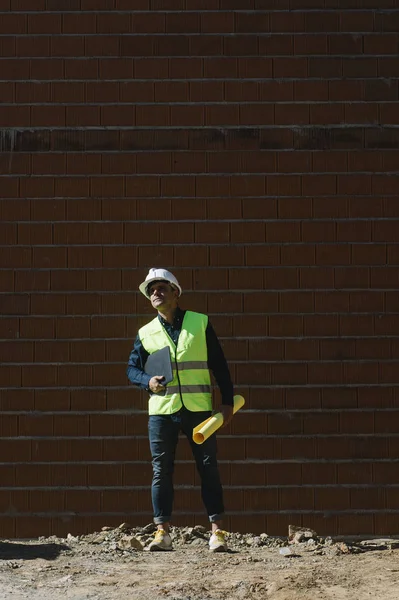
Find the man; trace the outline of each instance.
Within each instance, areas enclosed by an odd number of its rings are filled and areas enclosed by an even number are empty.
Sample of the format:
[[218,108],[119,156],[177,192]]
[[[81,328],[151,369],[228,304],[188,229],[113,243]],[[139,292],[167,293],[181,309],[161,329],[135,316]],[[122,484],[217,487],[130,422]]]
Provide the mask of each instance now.
[[[139,330],[128,362],[127,375],[131,383],[149,391],[149,438],[153,469],[153,476],[151,492],[155,523],[157,527],[155,538],[148,548],[152,551],[173,549],[169,531],[173,501],[173,476],[175,453],[180,430],[188,437],[201,481],[201,495],[211,524],[212,534],[209,543],[210,550],[219,552],[227,549],[222,523],[224,510],[223,497],[216,456],[216,439],[214,434],[201,445],[195,444],[192,439],[193,429],[212,414],[211,381],[211,370],[221,391],[222,403],[219,409],[224,418],[224,426],[228,424],[233,414],[233,387],[227,363],[217,337],[206,315],[180,309],[178,303],[182,290],[175,276],[165,269],[152,268],[139,289],[150,301],[154,309],[158,311],[157,317]],[[163,386],[164,372],[151,376],[144,371],[148,356],[165,347],[169,347],[174,379],[169,383]]]

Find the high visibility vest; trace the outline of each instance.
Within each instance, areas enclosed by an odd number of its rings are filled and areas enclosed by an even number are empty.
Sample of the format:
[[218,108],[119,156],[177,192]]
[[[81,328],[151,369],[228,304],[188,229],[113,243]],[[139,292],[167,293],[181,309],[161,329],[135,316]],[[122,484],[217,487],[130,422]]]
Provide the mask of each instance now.
[[210,373],[207,362],[208,358],[206,339],[206,329],[208,322],[208,316],[186,310],[177,346],[169,336],[157,317],[139,330],[138,334],[144,349],[151,354],[169,345],[172,363],[173,379],[167,386],[165,395],[151,394],[149,401],[149,415],[172,414],[181,409],[183,405],[189,410],[195,412],[212,410],[211,383]]

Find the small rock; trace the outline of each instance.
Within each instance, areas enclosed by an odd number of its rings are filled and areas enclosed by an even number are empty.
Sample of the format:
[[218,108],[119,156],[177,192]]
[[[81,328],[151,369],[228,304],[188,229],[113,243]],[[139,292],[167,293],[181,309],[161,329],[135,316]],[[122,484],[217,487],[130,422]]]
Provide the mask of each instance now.
[[118,544],[119,548],[124,549],[129,549],[133,548],[137,550],[141,551],[145,548],[141,542],[137,537],[133,536],[124,536],[119,540]]
[[101,531],[105,531],[104,532],[113,530],[113,528],[109,526],[105,526],[101,528]]
[[106,531],[102,531],[104,532],[97,535],[92,539],[92,543],[95,544],[100,544],[104,542],[107,538],[108,536]]
[[282,547],[284,548],[280,548],[279,553],[280,555],[285,556],[292,556],[293,554],[291,548],[287,547]]
[[201,525],[197,525],[193,527],[193,533],[196,532],[197,532],[204,534],[208,532],[207,528]]
[[118,529],[123,531],[132,529],[131,525],[127,523],[123,523],[118,526]]

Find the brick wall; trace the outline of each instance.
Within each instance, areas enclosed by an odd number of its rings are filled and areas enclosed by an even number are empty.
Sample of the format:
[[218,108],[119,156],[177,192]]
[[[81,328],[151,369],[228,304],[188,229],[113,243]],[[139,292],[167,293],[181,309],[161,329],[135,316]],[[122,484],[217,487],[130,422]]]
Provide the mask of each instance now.
[[[150,319],[151,311],[136,289],[150,266],[167,266],[175,272],[184,287],[183,306],[208,312],[225,348],[238,393],[245,395],[246,407],[219,439],[221,469],[230,516],[228,528],[285,535],[288,523],[313,527],[322,534],[397,533],[398,512],[399,316],[398,309],[398,149],[399,3],[391,0],[0,0],[0,264],[0,388],[0,536],[29,536],[83,532],[126,521],[137,524],[151,521],[149,488],[151,472],[146,434],[145,396],[126,386],[125,365],[138,326]],[[196,475],[185,443],[180,443],[177,468],[176,524],[205,523]]]

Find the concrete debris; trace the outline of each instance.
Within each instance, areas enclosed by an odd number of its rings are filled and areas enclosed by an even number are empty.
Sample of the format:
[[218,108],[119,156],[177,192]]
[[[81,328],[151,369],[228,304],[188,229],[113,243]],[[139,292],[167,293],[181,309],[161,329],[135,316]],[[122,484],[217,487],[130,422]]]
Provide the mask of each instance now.
[[[228,546],[233,552],[269,549],[277,549],[282,556],[302,556],[306,554],[323,555],[330,557],[360,553],[372,550],[391,550],[399,547],[399,540],[390,538],[378,539],[368,539],[358,542],[335,540],[329,536],[321,537],[313,530],[309,528],[290,525],[287,537],[271,536],[264,532],[259,534],[228,532]],[[154,538],[155,526],[152,522],[142,527],[133,527],[127,523],[123,523],[116,527],[103,526],[100,531],[85,535],[73,535],[69,533],[65,539],[54,536],[47,538],[43,537],[39,540],[60,544],[65,544],[69,547],[62,552],[83,555],[101,554],[111,561],[113,555],[118,554],[128,561],[133,560],[135,553],[145,550]],[[211,534],[210,529],[201,525],[196,525],[192,527],[171,527],[170,532],[174,549],[182,548],[188,545],[206,549]]]
[[299,527],[293,525],[289,525],[289,533],[288,537],[289,543],[301,543],[302,541],[306,541],[317,537],[317,533],[310,529]]
[[139,538],[140,537],[124,535],[118,542],[118,547],[124,550],[129,549],[135,549],[141,551],[144,549],[144,546]]

